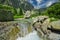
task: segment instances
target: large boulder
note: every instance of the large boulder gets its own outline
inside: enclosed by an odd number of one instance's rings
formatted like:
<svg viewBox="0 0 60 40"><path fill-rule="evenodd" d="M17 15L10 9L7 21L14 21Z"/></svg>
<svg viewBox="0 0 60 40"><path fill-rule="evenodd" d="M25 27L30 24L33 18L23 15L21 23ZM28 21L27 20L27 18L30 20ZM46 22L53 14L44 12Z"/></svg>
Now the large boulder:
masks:
<svg viewBox="0 0 60 40"><path fill-rule="evenodd" d="M50 17L46 16L38 16L34 18L32 18L33 22L34 23L38 21L38 20L44 22L46 18L47 19Z"/></svg>
<svg viewBox="0 0 60 40"><path fill-rule="evenodd" d="M14 14L10 11L2 9L0 9L0 22L3 21L13 21L14 20L13 15Z"/></svg>
<svg viewBox="0 0 60 40"><path fill-rule="evenodd" d="M43 37L45 35L50 34L48 33L49 31L48 32L47 28L50 22L50 20L48 16L40 16L34 19L36 20L33 20L33 28L38 31L38 32L41 38L41 35Z"/></svg>
<svg viewBox="0 0 60 40"><path fill-rule="evenodd" d="M49 28L54 28L52 29L60 30L60 19L59 21L55 21L51 22Z"/></svg>
<svg viewBox="0 0 60 40"><path fill-rule="evenodd" d="M33 27L37 32L40 38L42 38L44 40L60 40L60 21L56 21L50 22L50 18L47 16L39 16L41 17L33 18ZM42 20L42 24L41 22Z"/></svg>
<svg viewBox="0 0 60 40"><path fill-rule="evenodd" d="M30 19L31 13L30 11L26 11L25 16L24 14L24 18L28 19L29 17Z"/></svg>

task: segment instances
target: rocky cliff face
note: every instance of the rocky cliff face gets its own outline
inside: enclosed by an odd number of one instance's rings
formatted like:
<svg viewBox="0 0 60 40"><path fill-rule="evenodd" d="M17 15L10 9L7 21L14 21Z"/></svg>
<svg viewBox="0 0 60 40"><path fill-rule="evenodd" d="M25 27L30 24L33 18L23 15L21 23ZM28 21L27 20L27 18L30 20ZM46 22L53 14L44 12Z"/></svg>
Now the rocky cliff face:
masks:
<svg viewBox="0 0 60 40"><path fill-rule="evenodd" d="M35 7L31 6L33 5L28 2L26 1L28 0L0 0L0 3L3 4L9 5L14 7L17 8L22 8L24 11L31 10Z"/></svg>

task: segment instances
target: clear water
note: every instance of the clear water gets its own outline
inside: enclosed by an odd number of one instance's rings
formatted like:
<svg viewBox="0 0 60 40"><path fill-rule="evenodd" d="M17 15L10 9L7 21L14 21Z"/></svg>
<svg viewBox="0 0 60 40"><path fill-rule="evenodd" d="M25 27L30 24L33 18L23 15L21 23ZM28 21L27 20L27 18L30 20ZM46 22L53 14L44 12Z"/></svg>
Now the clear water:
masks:
<svg viewBox="0 0 60 40"><path fill-rule="evenodd" d="M41 40L39 36L38 36L36 31L34 31L32 32L27 35L23 37L19 37L15 40Z"/></svg>

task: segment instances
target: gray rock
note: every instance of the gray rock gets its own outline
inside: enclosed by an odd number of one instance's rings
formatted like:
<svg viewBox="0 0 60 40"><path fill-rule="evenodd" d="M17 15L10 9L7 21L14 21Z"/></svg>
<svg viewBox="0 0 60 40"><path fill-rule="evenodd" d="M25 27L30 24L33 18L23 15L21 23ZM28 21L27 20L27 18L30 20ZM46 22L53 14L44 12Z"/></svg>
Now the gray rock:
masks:
<svg viewBox="0 0 60 40"><path fill-rule="evenodd" d="M43 36L48 34L48 32L47 28L49 24L50 20L48 17L49 16L39 16L35 19L37 20L34 20L33 25L34 29L38 31L38 34L42 34L39 36L42 36L43 38Z"/></svg>
<svg viewBox="0 0 60 40"><path fill-rule="evenodd" d="M60 34L52 33L51 33L48 38L51 40L60 40Z"/></svg>
<svg viewBox="0 0 60 40"><path fill-rule="evenodd" d="M33 19L33 23L38 21L38 20L43 22L44 21L50 17L47 16L38 16L34 18L31 19Z"/></svg>
<svg viewBox="0 0 60 40"><path fill-rule="evenodd" d="M0 22L0 40L15 40L17 36L17 35L19 32L20 31L16 24L16 22ZM14 33L13 34L13 32L14 32Z"/></svg>
<svg viewBox="0 0 60 40"><path fill-rule="evenodd" d="M58 21L54 21L50 23L50 29L51 27L52 25L52 28L59 30L60 30L60 20Z"/></svg>
<svg viewBox="0 0 60 40"><path fill-rule="evenodd" d="M24 14L24 18L28 19L28 17L29 19L31 15L30 11L26 11L25 16Z"/></svg>

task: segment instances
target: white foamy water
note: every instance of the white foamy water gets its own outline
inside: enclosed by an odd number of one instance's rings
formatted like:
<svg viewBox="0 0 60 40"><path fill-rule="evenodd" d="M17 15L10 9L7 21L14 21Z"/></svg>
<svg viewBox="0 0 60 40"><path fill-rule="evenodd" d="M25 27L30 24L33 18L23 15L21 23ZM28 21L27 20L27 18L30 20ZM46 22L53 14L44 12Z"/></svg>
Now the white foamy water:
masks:
<svg viewBox="0 0 60 40"><path fill-rule="evenodd" d="M40 37L38 36L36 31L33 31L33 32L23 37L19 37L15 40L40 40Z"/></svg>

